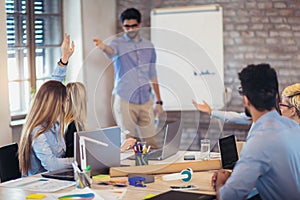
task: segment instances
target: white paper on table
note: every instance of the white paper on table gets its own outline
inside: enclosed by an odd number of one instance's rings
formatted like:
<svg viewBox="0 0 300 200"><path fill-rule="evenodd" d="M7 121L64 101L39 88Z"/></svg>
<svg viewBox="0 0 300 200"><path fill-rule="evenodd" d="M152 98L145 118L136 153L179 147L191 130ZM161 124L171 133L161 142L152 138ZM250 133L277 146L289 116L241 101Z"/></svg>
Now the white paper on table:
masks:
<svg viewBox="0 0 300 200"><path fill-rule="evenodd" d="M94 192L97 192L102 197L106 200L119 200L123 198L127 191L127 189L125 188L117 188L119 189L113 188L115 189L103 190L98 190Z"/></svg>
<svg viewBox="0 0 300 200"><path fill-rule="evenodd" d="M34 191L38 192L43 193L55 192L69 187L75 185L75 181L68 181L52 179L37 177L27 177L25 178L21 178L5 182L0 184L1 187L19 188L25 190Z"/></svg>

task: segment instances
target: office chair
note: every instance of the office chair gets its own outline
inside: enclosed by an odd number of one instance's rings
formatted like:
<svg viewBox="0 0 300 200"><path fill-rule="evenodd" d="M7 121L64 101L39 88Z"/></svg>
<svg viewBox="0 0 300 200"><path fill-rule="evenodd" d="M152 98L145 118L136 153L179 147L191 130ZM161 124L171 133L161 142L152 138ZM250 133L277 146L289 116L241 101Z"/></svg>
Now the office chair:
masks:
<svg viewBox="0 0 300 200"><path fill-rule="evenodd" d="M0 182L3 182L18 178L22 177L21 176L21 172L20 174L18 155L17 153L18 151L18 145L17 143L13 143L11 144L10 144L0 147Z"/></svg>

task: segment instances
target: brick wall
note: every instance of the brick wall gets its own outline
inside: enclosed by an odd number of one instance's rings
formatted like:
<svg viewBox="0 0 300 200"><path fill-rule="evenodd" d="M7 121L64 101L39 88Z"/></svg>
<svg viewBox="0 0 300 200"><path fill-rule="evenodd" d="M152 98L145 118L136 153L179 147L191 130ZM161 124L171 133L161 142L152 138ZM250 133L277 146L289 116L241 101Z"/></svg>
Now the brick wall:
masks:
<svg viewBox="0 0 300 200"><path fill-rule="evenodd" d="M150 23L150 11L154 8L213 4L219 4L223 7L224 39L224 74L225 86L232 88L233 92L231 101L226 106L225 110L243 111L243 103L236 90L239 85L237 74L240 70L248 64L269 63L277 70L280 86L280 92L284 87L300 81L300 56L299 52L300 44L300 1L296 0L291 0L287 1L281 0L253 0L249 1L235 0L221 0L219 1L209 0L127 0L117 0L117 13L118 17L122 11L129 7L134 7L140 10L143 16L142 22L144 27L149 27ZM120 24L118 22L118 32L122 31ZM191 119L184 119L188 121L191 120L191 127L194 125ZM240 133L246 133L243 127ZM208 118L200 121L209 121Z"/></svg>

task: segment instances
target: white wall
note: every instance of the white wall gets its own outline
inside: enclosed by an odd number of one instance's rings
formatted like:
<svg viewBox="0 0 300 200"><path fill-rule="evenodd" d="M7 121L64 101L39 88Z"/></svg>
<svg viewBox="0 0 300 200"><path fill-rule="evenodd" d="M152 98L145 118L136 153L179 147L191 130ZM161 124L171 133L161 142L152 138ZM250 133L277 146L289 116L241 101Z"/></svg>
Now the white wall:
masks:
<svg viewBox="0 0 300 200"><path fill-rule="evenodd" d="M82 35L83 33L81 20L82 22L81 5L81 0L64 0L63 6L64 14L63 12L64 17L63 28L64 32L71 35L71 40L75 42L75 51L69 62L68 74L67 75L66 80L67 82L72 81L83 81L83 75L81 71L82 59L83 59L82 40Z"/></svg>
<svg viewBox="0 0 300 200"><path fill-rule="evenodd" d="M0 103L0 145L2 145L7 144L12 142L12 132L10 126L10 117L9 106L8 85L8 80L7 73L8 75L7 66L7 44L6 29L2 27L7 27L6 26L5 1L6 0L0 0L0 28L1 26L0 33L0 73L0 90L1 94Z"/></svg>
<svg viewBox="0 0 300 200"><path fill-rule="evenodd" d="M94 37L98 37L104 40L109 37L113 36L116 30L116 19L115 15L116 11L116 5L115 1L99 0L64 0L64 31L71 34L71 39L75 41L76 48L75 52L70 61L69 81L83 81L87 87L88 99L88 128L93 129L99 127L105 127L115 125L112 114L111 107L111 93L113 85L113 68L109 65L111 61L105 58L102 52L98 48L97 49L92 41Z"/></svg>

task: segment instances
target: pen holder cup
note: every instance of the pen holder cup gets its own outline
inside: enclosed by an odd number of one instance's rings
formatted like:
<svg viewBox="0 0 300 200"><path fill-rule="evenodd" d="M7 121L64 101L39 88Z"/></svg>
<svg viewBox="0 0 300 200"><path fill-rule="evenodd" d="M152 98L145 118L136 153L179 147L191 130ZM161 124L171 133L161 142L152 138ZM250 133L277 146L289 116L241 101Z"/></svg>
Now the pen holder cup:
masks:
<svg viewBox="0 0 300 200"><path fill-rule="evenodd" d="M135 153L135 165L138 166L144 165L148 165L148 153L143 154L141 153Z"/></svg>
<svg viewBox="0 0 300 200"><path fill-rule="evenodd" d="M75 172L75 174L76 188L81 188L90 187L92 181L91 178L91 174L90 169L89 171L77 172Z"/></svg>

